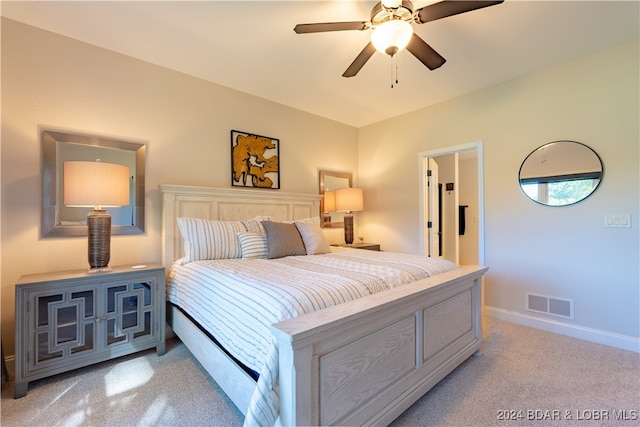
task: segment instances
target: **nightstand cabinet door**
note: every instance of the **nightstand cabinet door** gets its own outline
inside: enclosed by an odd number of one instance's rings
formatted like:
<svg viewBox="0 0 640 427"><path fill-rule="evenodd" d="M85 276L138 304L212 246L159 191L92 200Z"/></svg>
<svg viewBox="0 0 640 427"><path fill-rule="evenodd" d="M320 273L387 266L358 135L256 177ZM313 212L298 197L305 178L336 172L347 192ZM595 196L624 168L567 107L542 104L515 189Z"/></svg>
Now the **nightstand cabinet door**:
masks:
<svg viewBox="0 0 640 427"><path fill-rule="evenodd" d="M152 297L157 287L152 280L125 283L119 282L108 284L103 287L106 301L106 313L101 320L106 323L106 332L104 344L108 347L113 347L125 343L132 343L135 339L153 338L152 333L153 310L155 306Z"/></svg>
<svg viewBox="0 0 640 427"><path fill-rule="evenodd" d="M109 272L90 274L84 271L29 275L21 277L16 288L15 398L26 395L29 381L42 378L156 346L159 356L165 352L165 298L164 267L154 264L138 269L133 269L129 266L115 267Z"/></svg>
<svg viewBox="0 0 640 427"><path fill-rule="evenodd" d="M27 371L35 371L57 363L61 360L68 360L85 357L96 352L96 314L95 309L98 290L96 286L83 286L72 289L64 289L57 291L26 291L25 296L26 324L25 339L33 341L25 341L27 354Z"/></svg>

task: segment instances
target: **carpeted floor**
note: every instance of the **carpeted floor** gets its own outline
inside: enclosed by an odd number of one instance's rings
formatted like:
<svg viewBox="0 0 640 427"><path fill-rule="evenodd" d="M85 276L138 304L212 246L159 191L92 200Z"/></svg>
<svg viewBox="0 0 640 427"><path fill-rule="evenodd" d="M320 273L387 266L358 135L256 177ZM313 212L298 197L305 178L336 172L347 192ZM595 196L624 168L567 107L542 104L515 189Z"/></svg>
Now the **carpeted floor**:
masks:
<svg viewBox="0 0 640 427"><path fill-rule="evenodd" d="M603 425L640 425L640 354L634 353L486 318L484 324L485 340L481 356L471 357L398 418L392 426L477 426L500 425L520 426ZM242 424L243 417L179 341L174 339L167 342L167 353L159 358L152 350L31 383L26 398L13 400L13 383L2 384L2 399L0 405L0 425L5 426L234 426Z"/></svg>

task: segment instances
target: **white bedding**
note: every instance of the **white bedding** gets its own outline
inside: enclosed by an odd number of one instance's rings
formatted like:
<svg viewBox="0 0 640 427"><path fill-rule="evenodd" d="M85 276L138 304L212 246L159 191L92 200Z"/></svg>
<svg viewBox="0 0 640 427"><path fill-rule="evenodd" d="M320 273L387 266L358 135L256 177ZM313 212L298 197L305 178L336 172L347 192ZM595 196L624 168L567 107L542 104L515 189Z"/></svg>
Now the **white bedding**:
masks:
<svg viewBox="0 0 640 427"><path fill-rule="evenodd" d="M167 299L182 309L207 330L235 357L248 367L260 374L245 420L245 425L274 425L278 415L278 349L269 327L277 322L415 281L457 268L456 264L443 260L413 255L352 249L333 248L330 254L288 257L276 259L229 259L191 262L183 265L177 262L172 266L167 283Z"/></svg>

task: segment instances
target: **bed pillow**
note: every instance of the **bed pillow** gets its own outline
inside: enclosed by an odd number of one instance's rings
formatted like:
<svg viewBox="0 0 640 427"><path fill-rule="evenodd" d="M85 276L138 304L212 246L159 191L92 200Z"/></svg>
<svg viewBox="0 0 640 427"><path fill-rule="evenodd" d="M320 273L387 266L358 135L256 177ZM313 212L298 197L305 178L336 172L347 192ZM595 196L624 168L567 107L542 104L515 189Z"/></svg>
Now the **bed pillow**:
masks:
<svg viewBox="0 0 640 427"><path fill-rule="evenodd" d="M269 259L298 255L306 255L306 250L301 236L295 224L284 223L268 221L263 221L262 224L266 231L267 238L268 256Z"/></svg>
<svg viewBox="0 0 640 427"><path fill-rule="evenodd" d="M282 222L289 223L295 223L297 222L311 224L319 224L321 223L319 215L314 217L311 217L289 221L284 221Z"/></svg>
<svg viewBox="0 0 640 427"><path fill-rule="evenodd" d="M258 233L246 232L237 234L241 252L241 258L246 259L253 259L260 258L264 259L268 257L267 235L264 233Z"/></svg>
<svg viewBox="0 0 640 427"><path fill-rule="evenodd" d="M323 232L318 224L295 221L295 224L302 238L306 251L306 255L313 255L326 253L330 252L330 246Z"/></svg>
<svg viewBox="0 0 640 427"><path fill-rule="evenodd" d="M191 262L201 260L206 260L236 258L241 257L240 245L238 244L237 233L247 231L247 226L244 221L227 221L211 220L196 218L177 218L178 226L184 240L184 250L185 254L183 263Z"/></svg>
<svg viewBox="0 0 640 427"><path fill-rule="evenodd" d="M253 233L260 233L264 234L266 232L264 228L261 223L263 221L271 221L271 217L267 216L256 216L255 218L246 221L242 221L246 226L246 231Z"/></svg>

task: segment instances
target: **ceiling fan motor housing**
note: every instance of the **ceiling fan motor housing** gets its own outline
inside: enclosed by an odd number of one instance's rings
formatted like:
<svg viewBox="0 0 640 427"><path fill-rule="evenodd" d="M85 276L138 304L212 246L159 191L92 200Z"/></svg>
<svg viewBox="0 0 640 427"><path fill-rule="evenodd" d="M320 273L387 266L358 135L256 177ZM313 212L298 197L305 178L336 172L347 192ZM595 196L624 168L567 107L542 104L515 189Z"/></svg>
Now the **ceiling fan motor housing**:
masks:
<svg viewBox="0 0 640 427"><path fill-rule="evenodd" d="M413 5L411 1L403 0L400 6L396 8L388 8L383 5L383 2L377 2L375 6L372 9L370 22L374 28L384 22L394 19L397 19L410 22L414 20L413 13Z"/></svg>

